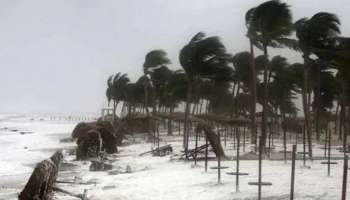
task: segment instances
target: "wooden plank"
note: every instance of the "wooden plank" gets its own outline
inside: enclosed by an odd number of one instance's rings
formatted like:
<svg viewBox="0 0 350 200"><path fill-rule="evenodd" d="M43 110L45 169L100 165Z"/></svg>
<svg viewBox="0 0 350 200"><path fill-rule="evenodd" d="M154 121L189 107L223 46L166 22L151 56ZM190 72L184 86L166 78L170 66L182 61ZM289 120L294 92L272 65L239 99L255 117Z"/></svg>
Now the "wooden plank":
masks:
<svg viewBox="0 0 350 200"><path fill-rule="evenodd" d="M241 176L250 175L248 173L240 172L239 173L233 172L228 172L225 174L230 175L236 175Z"/></svg>
<svg viewBox="0 0 350 200"><path fill-rule="evenodd" d="M324 161L320 163L323 164L329 164L334 165L339 163L332 161L328 162L330 161Z"/></svg>
<svg viewBox="0 0 350 200"><path fill-rule="evenodd" d="M258 185L263 186L272 186L272 183L270 182L260 182L262 183L256 182L248 182L248 185L256 186L260 186Z"/></svg>
<svg viewBox="0 0 350 200"><path fill-rule="evenodd" d="M221 167L213 166L215 167L210 167L210 169L215 169L213 170L222 169L226 169L230 167L224 166L219 166Z"/></svg>

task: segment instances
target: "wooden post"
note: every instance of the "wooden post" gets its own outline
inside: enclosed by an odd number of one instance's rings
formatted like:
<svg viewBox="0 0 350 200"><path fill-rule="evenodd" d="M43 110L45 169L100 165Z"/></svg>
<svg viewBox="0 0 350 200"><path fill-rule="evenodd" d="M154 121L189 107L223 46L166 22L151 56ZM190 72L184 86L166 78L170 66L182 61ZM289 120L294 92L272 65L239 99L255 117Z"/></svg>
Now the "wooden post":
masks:
<svg viewBox="0 0 350 200"><path fill-rule="evenodd" d="M218 182L220 185L221 181L221 153L219 152L217 156L218 156ZM217 136L218 144L220 144L220 132L219 130Z"/></svg>
<svg viewBox="0 0 350 200"><path fill-rule="evenodd" d="M325 137L324 150L324 157L326 160L327 150L327 138L328 140L327 133L327 128L325 131Z"/></svg>
<svg viewBox="0 0 350 200"><path fill-rule="evenodd" d="M330 163L331 153L331 132L326 130L329 130L327 129L325 130L328 132L328 161L327 168L328 176L330 176L330 169L331 161Z"/></svg>
<svg viewBox="0 0 350 200"><path fill-rule="evenodd" d="M303 165L305 168L306 164L306 134L305 127L304 125L303 132Z"/></svg>
<svg viewBox="0 0 350 200"><path fill-rule="evenodd" d="M262 175L262 151L263 153L262 144L262 136L260 136L259 139L259 162L258 177L258 184L259 182L258 189L258 200L261 200L261 195L262 189L261 191Z"/></svg>
<svg viewBox="0 0 350 200"><path fill-rule="evenodd" d="M206 144L205 155L205 172L207 172L208 164L208 140L206 136L205 137Z"/></svg>
<svg viewBox="0 0 350 200"><path fill-rule="evenodd" d="M290 200L293 200L294 198L294 192L295 176L295 167L296 151L296 145L293 145L292 160L292 164L291 179L291 185L290 196Z"/></svg>
<svg viewBox="0 0 350 200"><path fill-rule="evenodd" d="M226 142L227 138L226 140L227 134L227 126L225 126L225 140L224 138L225 144L225 148L226 146Z"/></svg>
<svg viewBox="0 0 350 200"><path fill-rule="evenodd" d="M156 124L157 138L157 142L158 152L158 156L160 156L160 148L159 150L160 144L160 139L159 128L159 124L157 120Z"/></svg>
<svg viewBox="0 0 350 200"><path fill-rule="evenodd" d="M245 152L245 148L246 138L246 128L244 125L243 138L243 152Z"/></svg>
<svg viewBox="0 0 350 200"><path fill-rule="evenodd" d="M271 155L271 139L272 135L271 124L270 122L268 126L269 126L269 131L268 146L268 156L270 159Z"/></svg>
<svg viewBox="0 0 350 200"><path fill-rule="evenodd" d="M237 132L236 125L233 129L233 149L237 148L236 147L236 138Z"/></svg>
<svg viewBox="0 0 350 200"><path fill-rule="evenodd" d="M344 158L343 174L342 192L342 195L341 200L346 200L347 186L347 181L348 165L348 157L346 154Z"/></svg>
<svg viewBox="0 0 350 200"><path fill-rule="evenodd" d="M195 156L194 154L195 166L197 163L197 154L198 140L198 131L196 131L195 136Z"/></svg>
<svg viewBox="0 0 350 200"><path fill-rule="evenodd" d="M286 149L286 131L284 127L283 130L283 145L284 159L285 164L287 162Z"/></svg>
<svg viewBox="0 0 350 200"><path fill-rule="evenodd" d="M239 192L239 155L240 151L239 153L240 149L240 134L238 131L237 138L237 146L236 161L236 192Z"/></svg>

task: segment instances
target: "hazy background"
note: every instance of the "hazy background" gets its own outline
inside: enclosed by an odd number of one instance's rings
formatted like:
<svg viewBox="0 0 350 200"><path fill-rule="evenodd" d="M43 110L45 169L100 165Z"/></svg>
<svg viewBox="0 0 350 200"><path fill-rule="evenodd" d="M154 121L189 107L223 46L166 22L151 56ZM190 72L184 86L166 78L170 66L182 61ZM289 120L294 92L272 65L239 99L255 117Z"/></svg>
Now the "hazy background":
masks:
<svg viewBox="0 0 350 200"><path fill-rule="evenodd" d="M0 0L0 113L47 113L51 112L60 113L97 112L101 107L106 105L105 94L107 76L120 71L128 74L134 81L141 73L145 54L152 49L165 49L172 61L171 69L180 68L178 61L178 52L196 32L203 31L210 35L217 35L221 37L230 53L248 50L248 42L245 36L244 14L248 9L260 3L264 0L98 0ZM310 17L317 12L321 11L336 12L342 21L342 33L349 36L350 28L348 24L350 5L349 0L290 0L285 2L291 5L295 21L302 17ZM290 62L301 61L299 54L286 50L274 50L273 55L277 52L289 58Z"/></svg>

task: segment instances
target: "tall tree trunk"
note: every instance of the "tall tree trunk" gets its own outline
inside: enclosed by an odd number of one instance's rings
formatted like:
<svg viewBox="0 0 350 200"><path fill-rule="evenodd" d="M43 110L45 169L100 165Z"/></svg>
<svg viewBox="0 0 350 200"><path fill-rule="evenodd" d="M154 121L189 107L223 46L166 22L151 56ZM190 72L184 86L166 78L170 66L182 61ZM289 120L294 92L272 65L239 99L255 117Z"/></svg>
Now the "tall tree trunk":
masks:
<svg viewBox="0 0 350 200"><path fill-rule="evenodd" d="M151 123L150 119L150 115L148 107L148 98L149 100L148 88L149 82L148 82L149 80L147 79L145 84L144 85L145 100L144 104L146 112L147 120L147 133L148 137L152 135L151 134L150 127L151 127L150 123Z"/></svg>
<svg viewBox="0 0 350 200"><path fill-rule="evenodd" d="M189 126L189 117L191 104L192 96L193 79L194 78L190 77L188 79L187 97L185 109L185 114L184 131L184 147L186 155L187 155L188 149L188 144Z"/></svg>
<svg viewBox="0 0 350 200"><path fill-rule="evenodd" d="M335 113L335 133L338 134L338 140L342 140L342 135L339 133L341 133L339 129L339 110L340 104L338 99Z"/></svg>
<svg viewBox="0 0 350 200"><path fill-rule="evenodd" d="M343 128L343 144L344 156L346 155L347 149L347 134L348 128L347 126L349 122L348 121L346 118L347 111L346 107L347 95L348 84L348 80L344 72L344 70L342 66L340 69L340 75L342 91L341 106L341 116L342 120L341 121L340 128L344 127Z"/></svg>
<svg viewBox="0 0 350 200"><path fill-rule="evenodd" d="M265 56L264 67L263 83L264 85L263 96L262 115L261 137L262 142L261 140L260 144L262 147L264 154L267 153L264 151L266 151L265 147L266 147L267 126L267 110L268 86L267 82L268 74L268 57L267 46L268 45L264 44L264 58Z"/></svg>
<svg viewBox="0 0 350 200"><path fill-rule="evenodd" d="M310 121L309 111L308 96L307 94L308 90L308 77L309 67L308 58L307 54L304 54L304 62L303 79L303 88L302 92L303 106L305 122L307 136L308 144L308 150L309 158L312 159L312 139Z"/></svg>
<svg viewBox="0 0 350 200"><path fill-rule="evenodd" d="M171 136L173 135L172 126L172 119L170 118L168 118L168 123L167 121L168 125L168 128L167 126L168 132L168 134L166 135ZM170 115L172 115L173 111L174 108L171 106L170 107Z"/></svg>
<svg viewBox="0 0 350 200"><path fill-rule="evenodd" d="M256 111L256 104L257 100L256 93L256 74L255 63L255 59L254 48L252 40L250 38L250 44L251 62L251 70L252 76L251 91L252 97L253 99L251 107L251 123L252 121L251 128L251 144L257 144L257 136L256 119L255 115Z"/></svg>
<svg viewBox="0 0 350 200"><path fill-rule="evenodd" d="M238 114L238 99L237 98L239 94L240 90L240 87L241 89L239 82L237 85L237 89L234 102L234 111L233 109L234 112L233 113L236 117Z"/></svg>
<svg viewBox="0 0 350 200"><path fill-rule="evenodd" d="M235 115L234 114L235 108L235 102L234 104L235 100L235 95L236 85L238 84L234 83L233 85L232 92L232 100L233 104L232 102L231 112L231 116Z"/></svg>
<svg viewBox="0 0 350 200"><path fill-rule="evenodd" d="M113 100L113 115L112 119L113 123L114 124L116 120L116 100Z"/></svg>
<svg viewBox="0 0 350 200"><path fill-rule="evenodd" d="M318 142L320 139L320 115L321 103L320 99L321 99L320 81L320 77L321 69L318 69L317 80L317 90L315 96L317 97L313 99L316 99L316 114L315 118L316 118L315 122L316 128L316 138Z"/></svg>

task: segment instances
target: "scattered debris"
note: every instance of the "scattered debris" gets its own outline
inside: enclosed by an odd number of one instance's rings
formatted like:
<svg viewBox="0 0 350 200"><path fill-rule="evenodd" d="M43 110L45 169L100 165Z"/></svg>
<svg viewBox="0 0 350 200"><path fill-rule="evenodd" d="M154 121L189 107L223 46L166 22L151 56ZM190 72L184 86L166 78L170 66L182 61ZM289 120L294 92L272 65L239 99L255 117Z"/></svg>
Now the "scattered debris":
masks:
<svg viewBox="0 0 350 200"><path fill-rule="evenodd" d="M78 198L82 200L88 200L87 195L87 190L85 189L83 193L84 194L75 194L66 190L56 187L53 187L53 190L72 196Z"/></svg>
<svg viewBox="0 0 350 200"><path fill-rule="evenodd" d="M91 164L89 169L91 170L89 171L105 171L110 170L114 167L110 164L105 163L102 161L91 161Z"/></svg>
<svg viewBox="0 0 350 200"><path fill-rule="evenodd" d="M166 146L162 146L153 150L149 151L139 154L139 156L140 156L147 155L145 154L151 153L155 156L163 156L171 154L173 151L172 146L170 145L164 145Z"/></svg>

